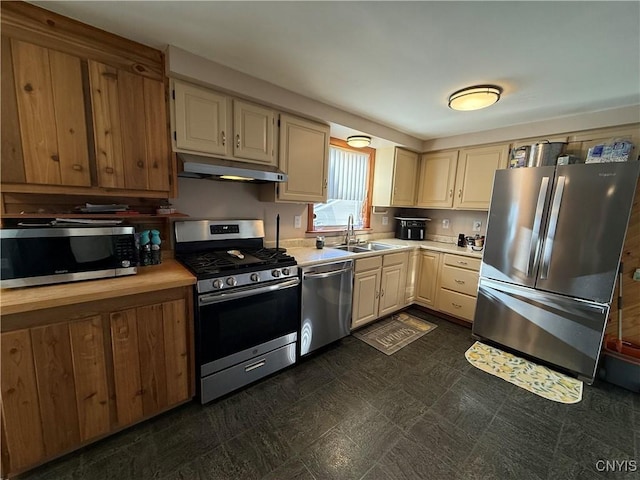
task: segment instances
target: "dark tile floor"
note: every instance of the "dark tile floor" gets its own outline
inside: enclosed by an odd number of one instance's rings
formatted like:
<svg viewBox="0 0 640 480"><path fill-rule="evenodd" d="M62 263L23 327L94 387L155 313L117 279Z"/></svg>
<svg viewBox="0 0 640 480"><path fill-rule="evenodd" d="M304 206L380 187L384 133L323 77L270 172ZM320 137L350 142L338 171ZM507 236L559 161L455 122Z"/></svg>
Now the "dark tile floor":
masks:
<svg viewBox="0 0 640 480"><path fill-rule="evenodd" d="M414 310L412 312L439 325L435 330L389 357L351 336L318 355L250 387L202 407L194 402L134 427L38 469L22 477L30 479L191 479L338 480L461 479L640 479L640 396L602 382L586 388L581 404L565 405L547 401L469 366L463 354L472 343L468 329ZM599 473L595 468L599 460L625 461L629 471L636 462L638 472Z"/></svg>

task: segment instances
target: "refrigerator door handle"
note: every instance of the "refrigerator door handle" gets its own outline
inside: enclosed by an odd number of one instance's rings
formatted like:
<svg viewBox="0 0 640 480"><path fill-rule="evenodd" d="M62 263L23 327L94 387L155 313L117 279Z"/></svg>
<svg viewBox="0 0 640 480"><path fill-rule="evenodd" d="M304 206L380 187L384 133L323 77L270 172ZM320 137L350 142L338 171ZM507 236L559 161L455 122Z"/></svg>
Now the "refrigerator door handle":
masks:
<svg viewBox="0 0 640 480"><path fill-rule="evenodd" d="M560 175L557 179L554 196L553 198L547 235L545 239L542 261L542 266L540 275L540 279L547 279L549 271L554 240L558 222L559 212L561 204L566 177Z"/></svg>
<svg viewBox="0 0 640 480"><path fill-rule="evenodd" d="M534 267L536 263L537 253L539 247L540 237L540 230L542 222L543 213L549 182L549 177L543 177L541 181L532 231L530 246L530 253L527 265L526 276L531 277Z"/></svg>

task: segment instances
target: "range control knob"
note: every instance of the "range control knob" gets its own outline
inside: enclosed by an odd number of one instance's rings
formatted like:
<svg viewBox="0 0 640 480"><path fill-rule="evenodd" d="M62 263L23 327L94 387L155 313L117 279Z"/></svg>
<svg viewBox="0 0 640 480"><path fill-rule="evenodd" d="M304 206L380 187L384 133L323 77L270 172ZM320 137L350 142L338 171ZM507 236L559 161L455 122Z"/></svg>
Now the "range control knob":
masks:
<svg viewBox="0 0 640 480"><path fill-rule="evenodd" d="M130 261L128 260L123 260L122 262L121 260L121 265L123 268L127 268L130 267Z"/></svg>
<svg viewBox="0 0 640 480"><path fill-rule="evenodd" d="M237 285L237 281L235 277L228 277L226 280L227 285L231 286L235 286Z"/></svg>
<svg viewBox="0 0 640 480"><path fill-rule="evenodd" d="M221 280L217 279L215 280L214 280L212 284L213 288L218 289L222 288L223 287L223 283Z"/></svg>
<svg viewBox="0 0 640 480"><path fill-rule="evenodd" d="M274 270L271 272L273 277L278 278L276 277L280 277L281 273L280 270Z"/></svg>
<svg viewBox="0 0 640 480"><path fill-rule="evenodd" d="M288 276L290 273L290 269L288 268L283 268L282 270L282 274L286 276Z"/></svg>
<svg viewBox="0 0 640 480"><path fill-rule="evenodd" d="M258 282L260 279L259 275L256 273L252 273L250 276L250 280L254 282Z"/></svg>

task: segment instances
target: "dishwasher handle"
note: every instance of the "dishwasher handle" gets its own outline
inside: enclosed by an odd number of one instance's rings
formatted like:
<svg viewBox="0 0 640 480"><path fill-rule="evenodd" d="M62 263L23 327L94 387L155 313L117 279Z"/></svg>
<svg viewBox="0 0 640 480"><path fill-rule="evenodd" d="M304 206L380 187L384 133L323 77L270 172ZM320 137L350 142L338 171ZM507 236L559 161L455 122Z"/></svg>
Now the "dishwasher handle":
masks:
<svg viewBox="0 0 640 480"><path fill-rule="evenodd" d="M344 273L354 270L350 267L349 268L337 270L321 273L303 273L303 279L321 279L343 274Z"/></svg>

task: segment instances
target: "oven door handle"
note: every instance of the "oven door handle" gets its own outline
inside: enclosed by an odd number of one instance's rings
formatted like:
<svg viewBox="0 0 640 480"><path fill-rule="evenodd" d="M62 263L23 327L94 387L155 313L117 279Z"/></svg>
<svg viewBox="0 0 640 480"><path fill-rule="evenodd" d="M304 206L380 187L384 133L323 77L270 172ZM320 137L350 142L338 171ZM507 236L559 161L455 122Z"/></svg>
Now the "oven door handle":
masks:
<svg viewBox="0 0 640 480"><path fill-rule="evenodd" d="M284 282L279 283L257 288L252 288L245 290L227 293L216 293L203 295L198 298L198 305L203 306L217 303L225 301L244 298L294 287L300 284L298 277Z"/></svg>

